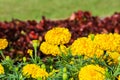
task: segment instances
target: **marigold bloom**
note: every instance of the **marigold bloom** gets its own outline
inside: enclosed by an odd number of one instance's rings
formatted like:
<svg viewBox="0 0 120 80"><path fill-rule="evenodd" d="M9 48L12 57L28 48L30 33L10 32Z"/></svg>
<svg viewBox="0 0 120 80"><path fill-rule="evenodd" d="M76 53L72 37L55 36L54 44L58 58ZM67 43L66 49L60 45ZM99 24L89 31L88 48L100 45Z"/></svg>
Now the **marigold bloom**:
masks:
<svg viewBox="0 0 120 80"><path fill-rule="evenodd" d="M5 39L0 39L0 50L3 49L5 49L8 45L8 41Z"/></svg>
<svg viewBox="0 0 120 80"><path fill-rule="evenodd" d="M60 49L58 46L59 45L53 45L46 42L43 42L40 47L40 49L44 54L49 55L50 55L50 54L54 56L59 55L60 55L61 52L65 52L66 47L64 45L60 45Z"/></svg>
<svg viewBox="0 0 120 80"><path fill-rule="evenodd" d="M48 76L48 73L43 69L38 66L39 65L33 64L28 64L24 66L22 70L23 75L29 78L30 77L37 79L38 78L44 78Z"/></svg>
<svg viewBox="0 0 120 80"><path fill-rule="evenodd" d="M95 44L96 42L97 47L103 50L110 51L120 51L119 49L120 45L120 35L116 33L112 34L111 33L109 34L97 34L94 39Z"/></svg>
<svg viewBox="0 0 120 80"><path fill-rule="evenodd" d="M94 43L91 39L86 37L81 37L83 38L77 38L79 39L75 40L71 46L72 54L75 55L84 55L88 57L92 57L96 55L96 57L100 57L103 53L103 50L98 49Z"/></svg>
<svg viewBox="0 0 120 80"><path fill-rule="evenodd" d="M79 80L105 80L105 75L104 77L105 71L105 69L97 65L86 65L88 66L84 66L83 69L82 67L79 73Z"/></svg>
<svg viewBox="0 0 120 80"><path fill-rule="evenodd" d="M0 74L4 74L4 68L0 63Z"/></svg>
<svg viewBox="0 0 120 80"><path fill-rule="evenodd" d="M71 34L67 28L63 28L57 27L58 28L54 28L50 30L45 34L45 38L46 42L48 42L50 44L58 45L68 43L71 37Z"/></svg>
<svg viewBox="0 0 120 80"><path fill-rule="evenodd" d="M89 42L87 38L85 37L81 37L83 38L77 38L79 39L75 40L71 46L72 54L75 55L84 55L82 54L86 53L86 49L88 46L88 42ZM90 50L90 49L89 48L89 50Z"/></svg>

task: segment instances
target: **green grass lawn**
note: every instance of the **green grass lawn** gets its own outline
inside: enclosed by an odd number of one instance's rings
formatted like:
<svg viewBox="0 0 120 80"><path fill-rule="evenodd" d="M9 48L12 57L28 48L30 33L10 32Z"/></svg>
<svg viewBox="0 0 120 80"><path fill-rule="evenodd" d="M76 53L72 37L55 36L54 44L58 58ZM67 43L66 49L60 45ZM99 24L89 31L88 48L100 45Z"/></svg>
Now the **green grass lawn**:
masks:
<svg viewBox="0 0 120 80"><path fill-rule="evenodd" d="M22 20L29 20L27 19L31 20L35 19L36 20L40 20L43 15L50 19L57 19L66 18L70 16L73 12L80 10L85 10L83 11L87 10L91 12L92 12L92 14L96 16L97 15L102 17L111 15L112 14L117 11L118 12L120 12L120 0L0 0L0 21L8 20L6 21L8 21L12 19L12 18L17 19L15 18Z"/></svg>

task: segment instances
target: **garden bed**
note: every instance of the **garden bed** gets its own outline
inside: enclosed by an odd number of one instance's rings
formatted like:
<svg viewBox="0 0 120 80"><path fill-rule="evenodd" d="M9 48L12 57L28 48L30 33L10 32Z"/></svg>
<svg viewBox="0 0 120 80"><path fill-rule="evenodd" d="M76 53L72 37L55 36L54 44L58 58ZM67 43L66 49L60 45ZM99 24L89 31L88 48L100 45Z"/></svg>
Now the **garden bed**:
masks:
<svg viewBox="0 0 120 80"><path fill-rule="evenodd" d="M0 71L1 69L0 75L1 79L10 79L27 80L25 79L31 80L35 79L42 80L76 80L106 80L104 79L113 80L117 80L119 76L120 72L120 59L119 61L120 51L119 49L120 45L120 13L115 13L111 16L107 17L101 19L100 17L96 16L91 16L93 15L89 12L78 11L78 12L73 13L69 18L61 20L51 20L47 19L43 16L42 21L38 22L34 20L23 21L15 19L9 22L5 21L4 22L0 22L0 38L1 60ZM88 76L87 78L85 77Z"/></svg>

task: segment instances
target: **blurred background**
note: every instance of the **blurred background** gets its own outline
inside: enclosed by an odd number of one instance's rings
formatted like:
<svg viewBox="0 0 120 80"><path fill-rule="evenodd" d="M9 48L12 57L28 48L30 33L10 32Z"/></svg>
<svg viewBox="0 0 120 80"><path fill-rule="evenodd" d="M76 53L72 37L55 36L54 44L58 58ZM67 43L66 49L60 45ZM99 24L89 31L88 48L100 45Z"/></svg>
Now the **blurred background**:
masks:
<svg viewBox="0 0 120 80"><path fill-rule="evenodd" d="M74 12L79 11L77 10L89 11L93 14L91 15L98 16L102 17L111 15L115 12L120 12L120 0L0 0L0 21L6 21L4 20L10 21L12 19L29 20L35 20L39 21L40 20L42 16L46 16L46 18L53 19L62 19L67 18Z"/></svg>

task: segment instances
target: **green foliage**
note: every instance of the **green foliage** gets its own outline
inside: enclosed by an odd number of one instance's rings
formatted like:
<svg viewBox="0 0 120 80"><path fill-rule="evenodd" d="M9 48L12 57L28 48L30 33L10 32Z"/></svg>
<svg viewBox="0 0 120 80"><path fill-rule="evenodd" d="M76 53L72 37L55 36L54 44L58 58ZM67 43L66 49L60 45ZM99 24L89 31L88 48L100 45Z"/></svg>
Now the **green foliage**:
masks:
<svg viewBox="0 0 120 80"><path fill-rule="evenodd" d="M33 56L32 58L30 55L30 58L27 62L25 57L24 56L23 61L19 62L14 62L16 61L7 56L5 57L3 53L2 54L2 50L1 53L2 57L4 57L1 61L1 63L4 68L4 70L5 74L0 75L1 80L9 80L7 79L12 80L36 80L34 79L30 77L31 78L25 78L27 77L23 76L22 71L22 67L27 64L29 63L32 64L36 64L40 66L41 68L46 70L49 74L47 78L47 80L70 80L75 79L73 80L78 80L78 75L81 68L87 65L91 64L95 64L99 65L104 68L106 69L104 74L102 75L105 75L106 80L116 80L118 76L119 74L120 76L120 61L118 58L119 62L118 64L112 62L112 64L111 65L109 61L108 63L108 60L112 61L109 56L108 56L106 52L102 56L98 58L95 56L92 58L85 58L85 56L84 55L76 56L72 56L72 54L70 48L67 51L66 49L67 53L68 54L62 53L60 54L62 55L54 56L50 56L50 55L45 58L47 59L41 59L38 55L37 57L37 52L34 51ZM39 80L43 80L40 78L36 79ZM36 50L37 46L36 48L33 49Z"/></svg>

